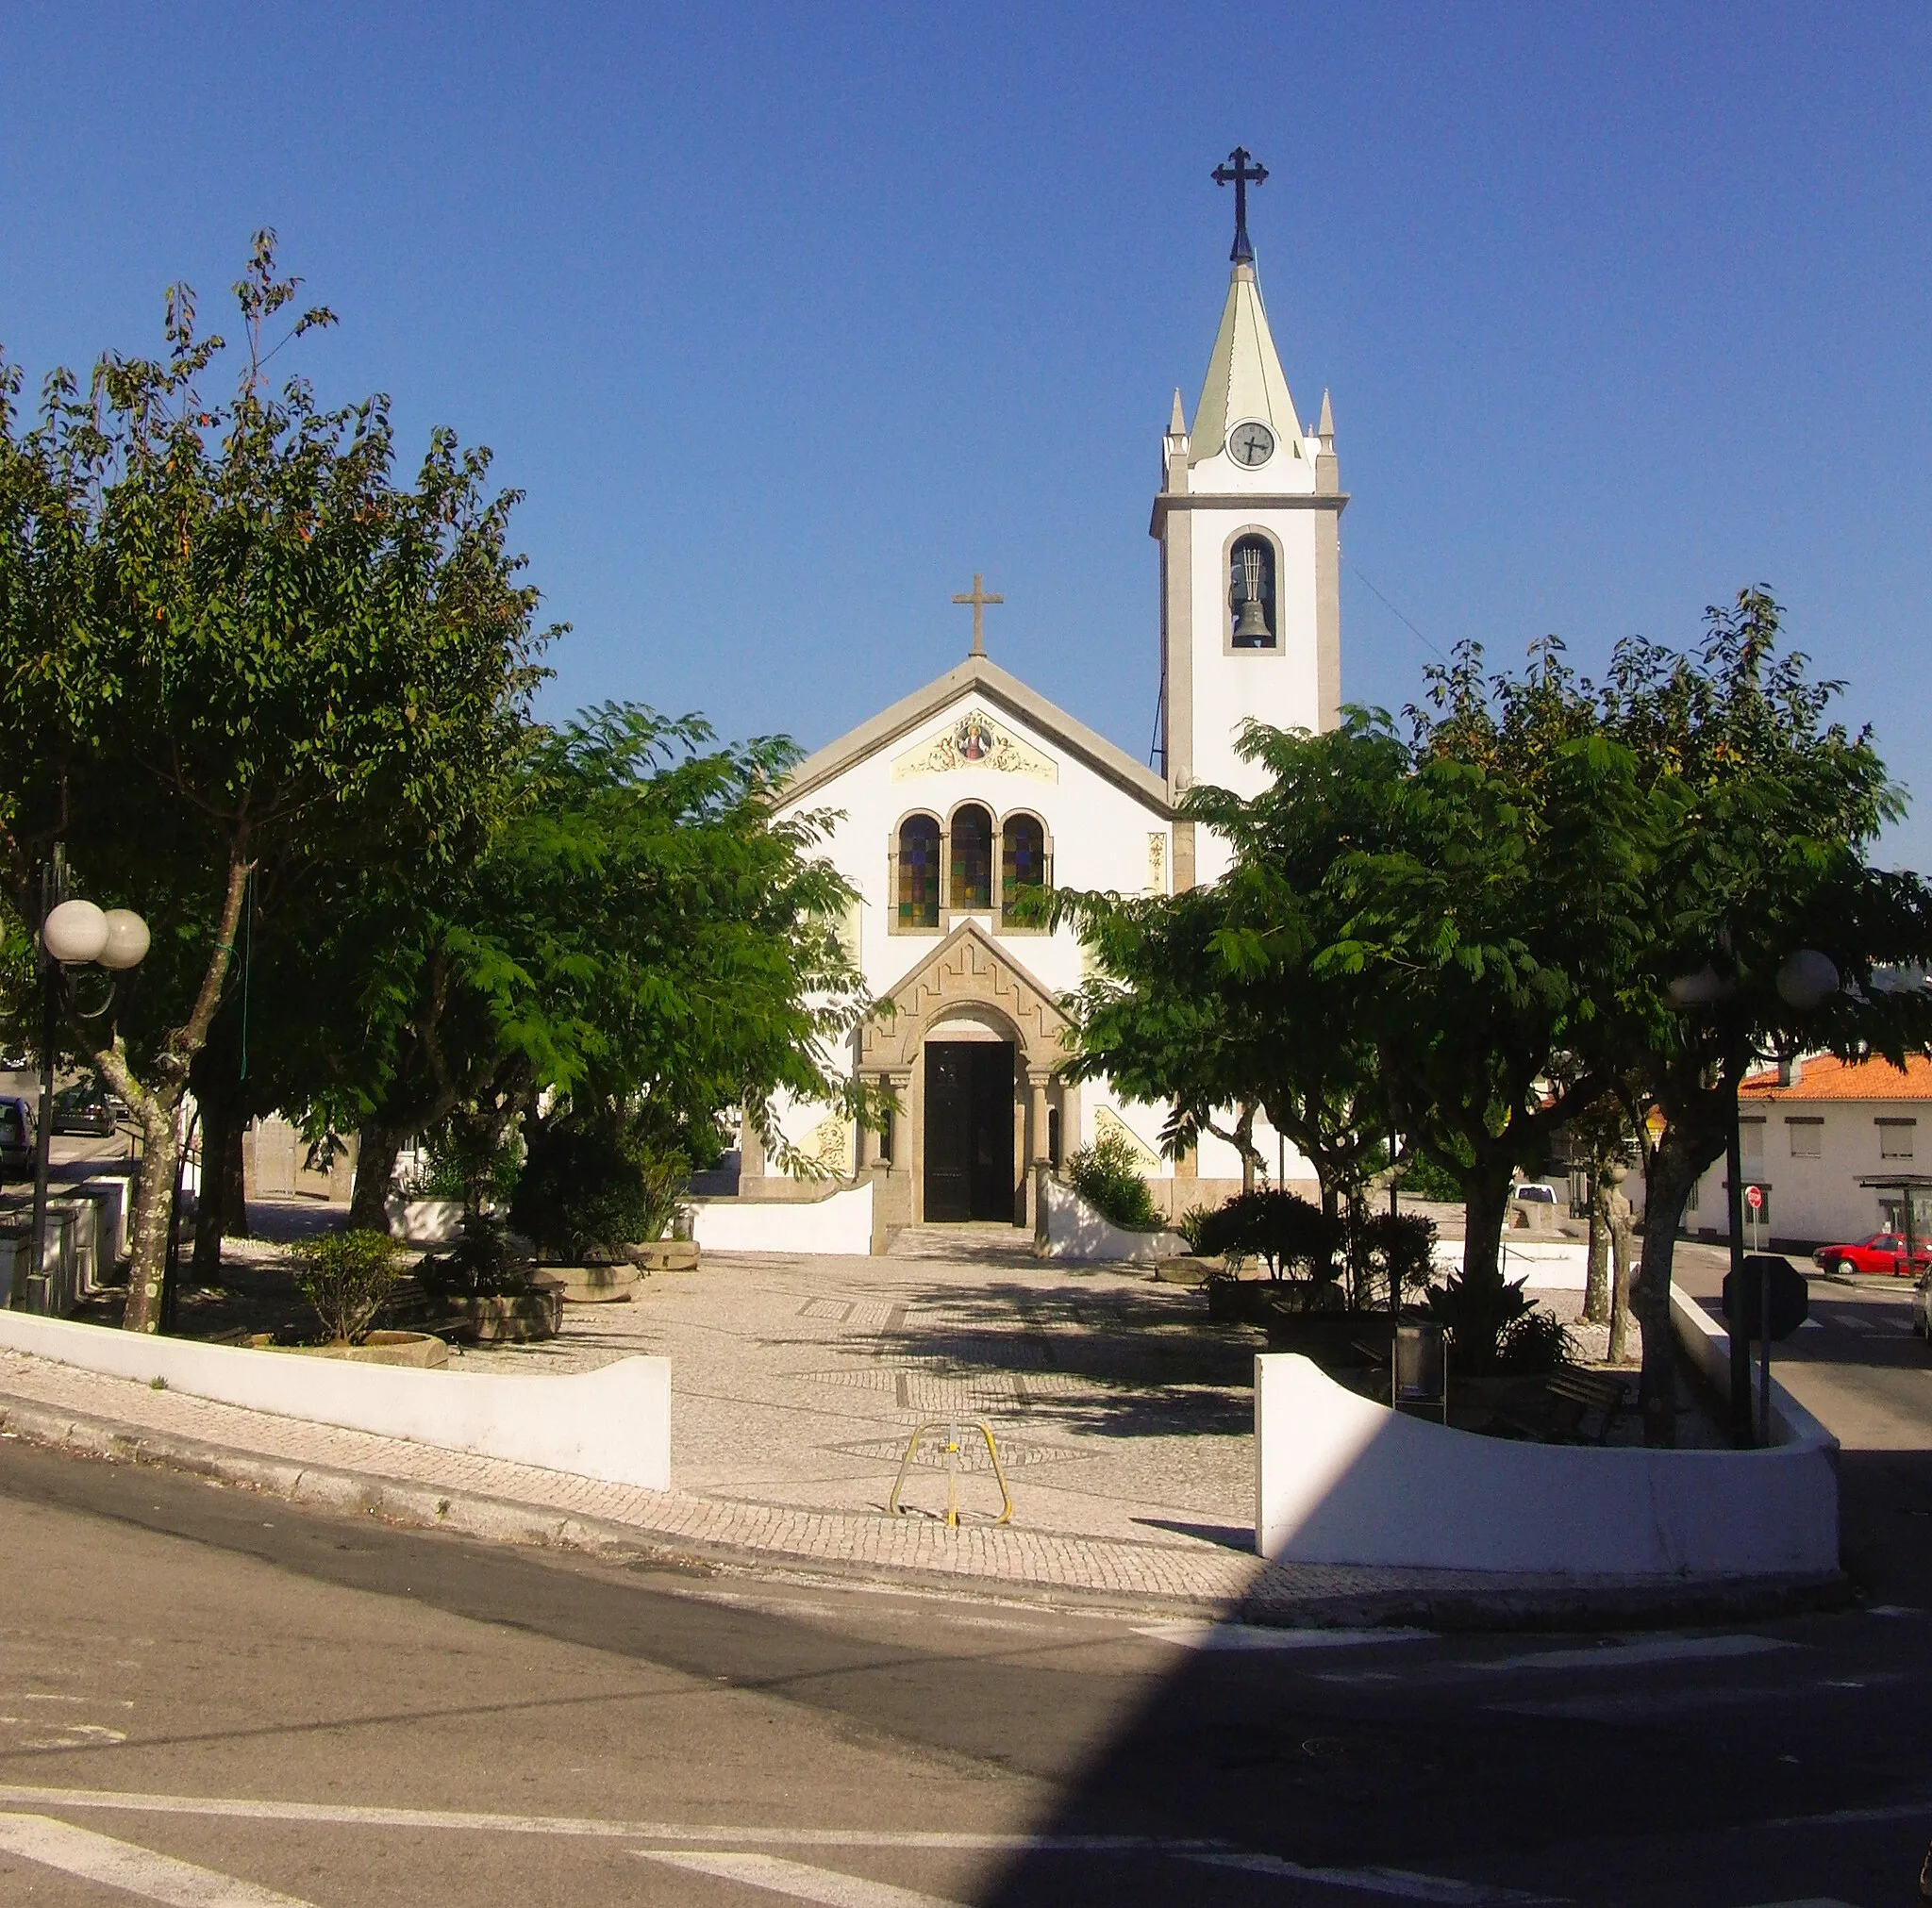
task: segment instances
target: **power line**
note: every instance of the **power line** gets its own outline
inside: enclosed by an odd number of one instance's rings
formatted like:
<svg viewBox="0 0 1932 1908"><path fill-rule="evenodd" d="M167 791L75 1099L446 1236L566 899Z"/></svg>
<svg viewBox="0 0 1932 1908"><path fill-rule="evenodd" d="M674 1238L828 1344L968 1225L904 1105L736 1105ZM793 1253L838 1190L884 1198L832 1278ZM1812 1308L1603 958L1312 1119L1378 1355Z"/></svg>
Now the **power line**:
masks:
<svg viewBox="0 0 1932 1908"><path fill-rule="evenodd" d="M1446 664L1451 660L1434 641L1430 639L1368 578L1352 558L1343 558L1359 581L1420 640Z"/></svg>

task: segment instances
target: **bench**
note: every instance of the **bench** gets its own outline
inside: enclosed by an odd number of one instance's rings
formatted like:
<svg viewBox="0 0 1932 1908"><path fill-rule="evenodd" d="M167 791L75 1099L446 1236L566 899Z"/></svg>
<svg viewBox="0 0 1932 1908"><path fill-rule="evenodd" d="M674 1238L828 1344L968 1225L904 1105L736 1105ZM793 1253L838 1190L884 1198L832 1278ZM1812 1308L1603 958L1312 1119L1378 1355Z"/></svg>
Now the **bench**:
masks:
<svg viewBox="0 0 1932 1908"><path fill-rule="evenodd" d="M1624 1388L1618 1379L1564 1365L1546 1383L1550 1404L1550 1427L1544 1437L1548 1442L1574 1441L1604 1445L1625 1404ZM1586 1428L1593 1416L1596 1421L1594 1432Z"/></svg>

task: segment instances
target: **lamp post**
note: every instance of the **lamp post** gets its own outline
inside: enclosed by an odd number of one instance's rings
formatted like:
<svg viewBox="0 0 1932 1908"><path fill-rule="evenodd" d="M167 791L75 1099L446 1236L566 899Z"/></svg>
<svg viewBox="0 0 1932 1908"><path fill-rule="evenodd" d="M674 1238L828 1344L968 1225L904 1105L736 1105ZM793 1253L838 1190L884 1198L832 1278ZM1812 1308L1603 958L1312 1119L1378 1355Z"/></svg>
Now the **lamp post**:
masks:
<svg viewBox="0 0 1932 1908"><path fill-rule="evenodd" d="M42 993L40 1096L37 1118L32 1268L28 1279L15 1281L8 1297L12 1309L26 1309L31 1283L46 1277L48 1207L56 1050L66 968L95 965L114 974L132 969L144 958L150 944L149 929L141 916L128 909L103 910L91 902L71 898L64 845L57 843L42 874L42 909L39 957Z"/></svg>
<svg viewBox="0 0 1932 1908"><path fill-rule="evenodd" d="M1774 985L1784 1004L1801 1013L1813 1012L1840 989L1840 971L1828 956L1816 949L1802 949L1789 955L1777 970ZM1733 1084L1726 1143L1727 1224L1731 1289L1741 1316L1744 1279L1743 1195L1740 1111L1737 1086ZM1747 1446L1757 1442L1751 1396L1750 1339L1731 1318L1726 1317L1730 1383L1730 1426L1735 1442ZM1720 975L1708 962L1701 971L1671 982L1667 990L1673 1006L1683 1014L1714 1007L1735 992L1735 982Z"/></svg>

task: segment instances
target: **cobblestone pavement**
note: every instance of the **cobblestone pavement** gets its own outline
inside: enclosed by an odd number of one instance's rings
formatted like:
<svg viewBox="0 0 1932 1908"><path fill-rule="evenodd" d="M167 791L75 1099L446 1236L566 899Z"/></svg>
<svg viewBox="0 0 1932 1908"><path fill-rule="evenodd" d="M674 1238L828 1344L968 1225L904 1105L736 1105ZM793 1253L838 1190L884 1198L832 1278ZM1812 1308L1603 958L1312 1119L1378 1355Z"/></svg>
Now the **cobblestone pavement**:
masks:
<svg viewBox="0 0 1932 1908"><path fill-rule="evenodd" d="M639 1352L673 1359L673 1491L662 1494L227 1406L11 1353L0 1354L0 1416L32 1435L105 1450L108 1432L214 1468L208 1448L262 1462L270 1487L527 1541L615 1543L810 1567L1221 1608L1341 1610L1357 1602L1480 1595L1499 1587L1468 1573L1264 1566L1253 1556L1252 1359L1262 1336L1245 1326L1208 1326L1197 1293L1124 1270L1041 1263L1002 1228L954 1228L908 1236L890 1258L709 1253L696 1270L645 1278L629 1302L567 1307L562 1336L542 1345L468 1351L467 1369L541 1373L584 1370ZM887 1499L912 1428L932 1419L990 1425L1016 1506L1010 1526L991 1523L1000 1500L983 1449L961 1452L959 1529L941 1519L948 1485L936 1449L912 1469L903 1495L913 1515L890 1516Z"/></svg>

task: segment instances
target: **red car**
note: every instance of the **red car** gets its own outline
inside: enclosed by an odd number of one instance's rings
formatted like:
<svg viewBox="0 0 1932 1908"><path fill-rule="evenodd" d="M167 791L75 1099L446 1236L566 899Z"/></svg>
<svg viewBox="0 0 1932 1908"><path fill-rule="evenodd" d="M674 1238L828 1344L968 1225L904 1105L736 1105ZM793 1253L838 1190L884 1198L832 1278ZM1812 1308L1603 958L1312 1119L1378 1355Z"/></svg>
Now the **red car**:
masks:
<svg viewBox="0 0 1932 1908"><path fill-rule="evenodd" d="M1932 1269L1932 1241L1914 1240L1915 1251L1907 1257L1907 1241L1902 1234L1883 1230L1857 1243L1824 1246L1813 1253L1814 1262L1826 1273L1843 1270L1870 1274L1910 1276Z"/></svg>

